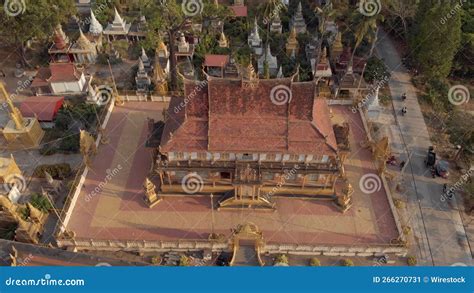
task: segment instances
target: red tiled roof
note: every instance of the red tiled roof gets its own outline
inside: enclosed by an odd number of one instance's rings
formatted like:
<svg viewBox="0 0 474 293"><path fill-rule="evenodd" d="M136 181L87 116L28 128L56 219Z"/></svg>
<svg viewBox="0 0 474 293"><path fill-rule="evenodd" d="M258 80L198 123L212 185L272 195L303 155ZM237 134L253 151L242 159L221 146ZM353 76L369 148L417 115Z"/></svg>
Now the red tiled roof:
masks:
<svg viewBox="0 0 474 293"><path fill-rule="evenodd" d="M247 6L233 6L233 5L229 7L233 10L233 11L236 17L246 17L248 15Z"/></svg>
<svg viewBox="0 0 474 293"><path fill-rule="evenodd" d="M48 122L53 121L58 111L62 105L65 97L47 96L33 96L22 102L20 106L20 110L22 114L26 117L32 117L36 116L39 121L46 121Z"/></svg>
<svg viewBox="0 0 474 293"><path fill-rule="evenodd" d="M73 63L51 63L48 68L40 68L37 73L32 83L32 87L45 86L51 83L58 82L74 82L79 80L81 76L82 72L76 68Z"/></svg>
<svg viewBox="0 0 474 293"><path fill-rule="evenodd" d="M240 80L220 79L213 79L209 80L206 87L198 90L198 85L191 81L185 81L185 88L186 98L173 97L169 109L169 117L166 123L161 143L162 151L205 151L228 152L267 152L301 154L330 155L336 152L337 144L330 120L328 107L324 99L315 98L316 94L316 86L313 82L293 83L289 77L284 79L260 80L257 88L243 87ZM276 86L291 88L292 97L289 103L278 105L272 102L271 93Z"/></svg>
<svg viewBox="0 0 474 293"><path fill-rule="evenodd" d="M206 54L205 57L204 66L215 67L224 67L229 61L229 56L227 55L220 55Z"/></svg>
<svg viewBox="0 0 474 293"><path fill-rule="evenodd" d="M350 47L345 47L337 62L336 63L336 71L341 72L345 72L352 56L352 51ZM366 59L356 56L354 56L353 63L353 70L356 72L362 72L364 67L366 63Z"/></svg>

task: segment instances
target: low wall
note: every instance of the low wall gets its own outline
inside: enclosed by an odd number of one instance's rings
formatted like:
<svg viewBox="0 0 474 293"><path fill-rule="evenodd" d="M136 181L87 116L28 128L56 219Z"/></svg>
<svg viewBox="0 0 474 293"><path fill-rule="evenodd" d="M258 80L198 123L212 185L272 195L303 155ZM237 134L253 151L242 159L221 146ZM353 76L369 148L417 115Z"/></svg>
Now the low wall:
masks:
<svg viewBox="0 0 474 293"><path fill-rule="evenodd" d="M221 241L192 240L186 241L181 240L173 241L161 241L103 240L90 240L70 239L64 240L58 239L57 242L60 247L73 248L77 250L132 251L147 252L186 251L209 250L216 252L231 250L231 242ZM407 252L407 248L403 247L386 245L381 244L352 246L322 245L275 244L269 243L262 248L262 253L267 253L274 254L279 253L299 255L305 255L344 256L359 256L363 257L372 256L380 256L386 254L394 254L398 256L406 256Z"/></svg>

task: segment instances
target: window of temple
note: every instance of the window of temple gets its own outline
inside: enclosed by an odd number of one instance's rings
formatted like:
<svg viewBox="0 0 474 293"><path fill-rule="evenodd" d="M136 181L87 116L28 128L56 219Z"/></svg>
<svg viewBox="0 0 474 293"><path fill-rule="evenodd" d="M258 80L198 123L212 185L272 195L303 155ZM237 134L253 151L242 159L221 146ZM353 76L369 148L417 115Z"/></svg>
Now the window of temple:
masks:
<svg viewBox="0 0 474 293"><path fill-rule="evenodd" d="M329 161L329 157L327 155L323 155L322 160L323 163L325 163Z"/></svg>
<svg viewBox="0 0 474 293"><path fill-rule="evenodd" d="M225 179L231 179L231 173L229 172L220 172L220 178Z"/></svg>
<svg viewBox="0 0 474 293"><path fill-rule="evenodd" d="M197 155L197 159L200 160L207 160L207 153L198 153Z"/></svg>
<svg viewBox="0 0 474 293"><path fill-rule="evenodd" d="M242 154L242 160L253 160L253 155L251 154L246 153Z"/></svg>
<svg viewBox="0 0 474 293"><path fill-rule="evenodd" d="M263 180L273 180L274 178L274 174L269 172L264 172L262 176L263 176Z"/></svg>
<svg viewBox="0 0 474 293"><path fill-rule="evenodd" d="M268 161L275 161L276 159L276 155L274 154L267 154L265 160Z"/></svg>
<svg viewBox="0 0 474 293"><path fill-rule="evenodd" d="M299 157L299 155L289 155L289 156L288 160L291 161L298 161Z"/></svg>
<svg viewBox="0 0 474 293"><path fill-rule="evenodd" d="M228 153L221 153L220 159L223 160L229 160L230 158L230 154Z"/></svg>
<svg viewBox="0 0 474 293"><path fill-rule="evenodd" d="M183 160L184 158L184 153L182 152L176 152L175 154L175 158L178 160Z"/></svg>
<svg viewBox="0 0 474 293"><path fill-rule="evenodd" d="M309 174L308 176L308 180L313 181L318 181L320 175L318 174Z"/></svg>

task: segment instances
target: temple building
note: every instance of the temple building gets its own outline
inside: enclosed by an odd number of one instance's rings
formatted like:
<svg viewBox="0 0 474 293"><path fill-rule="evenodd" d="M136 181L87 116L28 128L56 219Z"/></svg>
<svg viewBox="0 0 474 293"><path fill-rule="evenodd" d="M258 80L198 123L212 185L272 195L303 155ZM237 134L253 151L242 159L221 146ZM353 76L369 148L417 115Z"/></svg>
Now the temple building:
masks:
<svg viewBox="0 0 474 293"><path fill-rule="evenodd" d="M108 25L104 31L103 34L107 36L109 41L114 40L117 38L127 39L128 41L128 34L130 30L131 26L131 24L129 24L125 21L122 18L119 14L116 8L115 9L115 14L113 22L108 24Z"/></svg>
<svg viewBox="0 0 474 293"><path fill-rule="evenodd" d="M207 73L211 76L220 77L224 77L225 73L225 67L226 69L228 62L229 64L229 57L228 55L224 55L206 54L203 66L204 66Z"/></svg>
<svg viewBox="0 0 474 293"><path fill-rule="evenodd" d="M145 93L149 91L151 83L151 78L149 77L143 61L140 57L139 61L137 74L135 79L137 88L137 93Z"/></svg>
<svg viewBox="0 0 474 293"><path fill-rule="evenodd" d="M282 27L281 20L279 14L280 13L276 13L276 14L273 18L270 27L270 32L281 34L282 32Z"/></svg>
<svg viewBox="0 0 474 293"><path fill-rule="evenodd" d="M218 194L224 195L217 209L253 208L258 209L276 209L272 196L335 200L336 204L341 202L338 198L343 196L336 191L336 183L340 177L344 158L338 144L329 115L329 109L325 99L319 97L315 82L294 82L296 74L287 78L259 80L250 64L237 78L218 78L207 76L207 82L184 79L185 97L173 96L169 108L151 177L155 178L156 190L159 196L182 194L188 196ZM200 184L199 188L191 190L193 179ZM194 98L184 101L192 93ZM281 93L286 99L278 98ZM286 91L277 94L276 90ZM197 85L202 90L196 91Z"/></svg>
<svg viewBox="0 0 474 293"><path fill-rule="evenodd" d="M58 24L53 33L53 43L49 49L48 52L53 62L71 62L73 59L69 52L71 45L69 39L64 32L62 28L61 24Z"/></svg>
<svg viewBox="0 0 474 293"><path fill-rule="evenodd" d="M36 95L48 95L52 94L61 95L67 94L68 95L81 95L87 93L88 87L92 79L92 76L86 76L83 69L79 69L74 63L52 63L47 67L41 67L38 71L31 84L31 90Z"/></svg>
<svg viewBox="0 0 474 293"><path fill-rule="evenodd" d="M151 60L146 53L146 52L142 46L141 54L140 58L143 63L144 66L146 71L149 72L152 70L152 62Z"/></svg>
<svg viewBox="0 0 474 293"><path fill-rule="evenodd" d="M331 61L335 63L339 58L343 51L342 36L341 32L338 32L336 35L334 42L331 45L330 51L330 55Z"/></svg>
<svg viewBox="0 0 474 293"><path fill-rule="evenodd" d="M292 30L294 28L298 34L301 33L306 33L307 29L307 26L304 19L302 12L302 7L301 2L299 2L297 10L294 16L292 17L291 22L291 26Z"/></svg>
<svg viewBox="0 0 474 293"><path fill-rule="evenodd" d="M229 43L226 36L225 35L223 31L222 31L220 35L219 41L218 41L220 49L221 48L227 48L229 47Z"/></svg>
<svg viewBox="0 0 474 293"><path fill-rule="evenodd" d="M91 35L98 36L102 34L103 32L103 27L100 23L96 18L94 13L92 9L90 11L90 22L89 31L88 31Z"/></svg>
<svg viewBox="0 0 474 293"><path fill-rule="evenodd" d="M97 58L98 53L96 47L84 34L79 27L79 37L75 43L71 47L69 51L70 54L73 54L76 63L86 64L95 63Z"/></svg>
<svg viewBox="0 0 474 293"><path fill-rule="evenodd" d="M193 58L195 49L195 45L191 44L187 41L185 36L184 33L180 33L176 47L177 50L175 52L178 61L185 59L189 60Z"/></svg>
<svg viewBox="0 0 474 293"><path fill-rule="evenodd" d="M6 147L9 148L16 149L35 148L39 146L44 136L44 132L39 123L36 117L25 118L19 109L14 105L3 84L0 83L0 94L6 102L8 106L10 119L3 128L2 133L7 143Z"/></svg>
<svg viewBox="0 0 474 293"><path fill-rule="evenodd" d="M255 17L254 26L251 33L248 38L248 44L255 54L260 55L262 54L262 39L260 38L258 30L259 30L257 20Z"/></svg>
<svg viewBox="0 0 474 293"><path fill-rule="evenodd" d="M260 75L266 75L266 69L264 68L268 67L268 74L272 76L276 75L278 70L278 64L277 57L272 55L270 47L268 43L265 53L258 59L258 71Z"/></svg>
<svg viewBox="0 0 474 293"><path fill-rule="evenodd" d="M286 52L289 56L296 55L298 52L299 45L296 36L297 36L296 29L294 28L292 28L288 39L286 45Z"/></svg>
<svg viewBox="0 0 474 293"><path fill-rule="evenodd" d="M336 59L335 66L335 70L338 75L342 75L346 73L348 71L349 63L352 62L352 68L353 72L361 74L362 73L367 62L365 58L360 57L353 55L353 50L349 47L345 47L337 60Z"/></svg>
<svg viewBox="0 0 474 293"><path fill-rule="evenodd" d="M155 50L155 69L157 66L157 62L159 62L162 69L167 76L169 74L170 66L169 53L168 49L166 45L163 41L160 41L156 49Z"/></svg>
<svg viewBox="0 0 474 293"><path fill-rule="evenodd" d="M335 98L342 99L351 99L356 101L361 99L362 96L366 95L368 90L369 90L368 86L365 81L360 74L354 72L353 67L350 62L346 71L342 76L338 78L337 87Z"/></svg>

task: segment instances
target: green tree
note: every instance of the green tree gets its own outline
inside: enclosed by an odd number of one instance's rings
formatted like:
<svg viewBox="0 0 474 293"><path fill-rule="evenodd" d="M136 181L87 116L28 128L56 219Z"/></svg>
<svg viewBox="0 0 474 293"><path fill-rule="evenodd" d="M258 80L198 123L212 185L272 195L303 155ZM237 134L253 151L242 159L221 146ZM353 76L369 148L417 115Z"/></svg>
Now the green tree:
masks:
<svg viewBox="0 0 474 293"><path fill-rule="evenodd" d="M17 1L18 6L23 13L14 16L8 13L8 9L0 9L0 34L2 37L2 43L8 45L17 48L17 52L21 59L24 65L30 65L26 57L27 43L30 41L44 41L50 38L54 29L59 23L63 23L76 13L75 2L72 0L26 0L23 2Z"/></svg>
<svg viewBox="0 0 474 293"><path fill-rule="evenodd" d="M364 77L366 81L371 83L389 79L391 74L383 61L376 57L372 57L368 59L366 69L364 73Z"/></svg>
<svg viewBox="0 0 474 293"><path fill-rule="evenodd" d="M461 44L460 49L457 54L455 58L454 67L454 73L458 76L466 78L474 76L474 9L474 3L465 3L461 12L462 31L461 38Z"/></svg>
<svg viewBox="0 0 474 293"><path fill-rule="evenodd" d="M461 24L460 13L454 10L459 1L422 1L419 6L416 18L416 22L411 39L411 48L414 54L414 57L422 72L428 79L443 79L447 77L451 71L454 57L459 48L461 37Z"/></svg>
<svg viewBox="0 0 474 293"><path fill-rule="evenodd" d="M370 52L370 56L372 56L374 48L375 43L377 39L378 25L378 21L384 21L383 15L379 13L372 16L366 16L362 14L357 11L353 14L352 21L354 24L354 28L355 32L354 35L355 41L353 50L351 58L351 63L355 55L357 49L366 38L372 45Z"/></svg>

